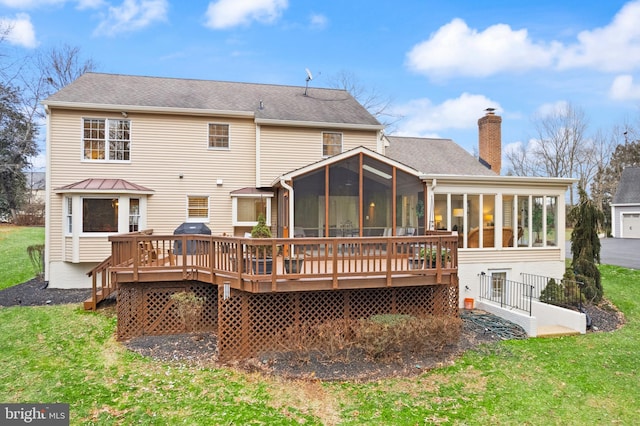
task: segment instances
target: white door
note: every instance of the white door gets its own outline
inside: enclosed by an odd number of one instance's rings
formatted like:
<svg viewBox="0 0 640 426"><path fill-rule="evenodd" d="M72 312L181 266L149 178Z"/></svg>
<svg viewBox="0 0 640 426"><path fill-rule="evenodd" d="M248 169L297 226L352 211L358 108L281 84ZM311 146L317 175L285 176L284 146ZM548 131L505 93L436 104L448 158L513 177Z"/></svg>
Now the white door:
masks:
<svg viewBox="0 0 640 426"><path fill-rule="evenodd" d="M621 237L626 238L640 238L640 213L636 213L632 214L622 214L622 228Z"/></svg>

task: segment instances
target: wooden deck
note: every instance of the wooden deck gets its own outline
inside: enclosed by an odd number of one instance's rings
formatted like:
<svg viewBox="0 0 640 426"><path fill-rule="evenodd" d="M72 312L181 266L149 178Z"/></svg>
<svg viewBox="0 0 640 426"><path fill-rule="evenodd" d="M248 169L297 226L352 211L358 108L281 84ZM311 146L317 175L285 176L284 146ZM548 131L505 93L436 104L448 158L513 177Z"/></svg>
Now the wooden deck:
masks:
<svg viewBox="0 0 640 426"><path fill-rule="evenodd" d="M94 296L91 301L97 303L96 292L110 293L119 283L158 282L193 280L218 285L227 285L233 289L253 293L315 291L452 284L457 283L457 237L447 233L435 232L430 235L407 237L385 237L260 239L199 235L153 235L129 234L110 237L112 244L111 262L101 273L110 277L106 284L111 290L98 288L94 281ZM93 271L96 277L102 271ZM95 309L95 303L88 307Z"/></svg>

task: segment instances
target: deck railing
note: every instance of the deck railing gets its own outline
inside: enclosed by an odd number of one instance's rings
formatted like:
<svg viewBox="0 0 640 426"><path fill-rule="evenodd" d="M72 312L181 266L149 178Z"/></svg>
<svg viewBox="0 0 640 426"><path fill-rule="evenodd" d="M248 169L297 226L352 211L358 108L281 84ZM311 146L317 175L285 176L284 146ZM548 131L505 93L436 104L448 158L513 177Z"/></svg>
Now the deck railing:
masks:
<svg viewBox="0 0 640 426"><path fill-rule="evenodd" d="M227 278L239 282L271 282L271 291L276 291L277 283L283 280L331 280L334 288L338 288L338 281L350 277L364 279L375 277L383 279L390 285L393 277L400 275L440 275L445 271L457 273L458 260L456 236L441 232L430 235L405 237L301 238L281 238L261 239L187 234L173 235L150 235L128 234L109 237L112 244L112 270L116 272L127 272L132 274L131 281L139 281L141 274L160 271L180 273L184 279L198 275L199 280L219 283Z"/></svg>
<svg viewBox="0 0 640 426"><path fill-rule="evenodd" d="M87 274L92 280L92 298L84 302L84 308L87 310L96 310L98 303L106 298L116 290L112 282L109 269L112 265L112 258L110 255L109 257L89 271Z"/></svg>

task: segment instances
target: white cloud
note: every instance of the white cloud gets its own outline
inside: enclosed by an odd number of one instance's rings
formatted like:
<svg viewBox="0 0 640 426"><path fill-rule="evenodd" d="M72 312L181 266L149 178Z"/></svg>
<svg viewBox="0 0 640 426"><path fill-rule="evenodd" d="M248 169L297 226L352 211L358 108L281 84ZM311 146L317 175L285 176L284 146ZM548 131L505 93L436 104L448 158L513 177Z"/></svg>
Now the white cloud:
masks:
<svg viewBox="0 0 640 426"><path fill-rule="evenodd" d="M207 20L205 26L215 29L223 29L245 24L249 24L252 20L269 23L274 21L279 17L283 10L287 8L288 4L287 0L219 0L209 4L206 14Z"/></svg>
<svg viewBox="0 0 640 426"><path fill-rule="evenodd" d="M615 16L609 25L589 31L583 31L577 35L578 43L567 47L558 61L558 67L562 69L583 67L596 69L601 71L612 72L627 71L640 68L640 1L634 1L626 4Z"/></svg>
<svg viewBox="0 0 640 426"><path fill-rule="evenodd" d="M6 37L7 41L11 44L29 48L35 48L38 44L36 38L35 31L29 15L24 13L18 13L15 18L0 18L0 29L9 31Z"/></svg>
<svg viewBox="0 0 640 426"><path fill-rule="evenodd" d="M536 110L534 115L540 117L545 117L555 115L567 110L569 106L568 101L560 100L562 101L557 101L553 103L545 103L540 105Z"/></svg>
<svg viewBox="0 0 640 426"><path fill-rule="evenodd" d="M426 40L415 45L407 54L407 67L416 72L424 74L432 78L439 78L460 76L485 77L503 72L524 71L536 69L553 69L557 70L578 69L590 69L605 72L627 72L640 68L640 0L634 0L623 6L607 26L579 32L574 43L564 44L558 41L540 41L531 39L526 29L515 30L505 24L492 25L483 31L471 28L462 20L457 18L440 28Z"/></svg>
<svg viewBox="0 0 640 426"><path fill-rule="evenodd" d="M77 3L77 9L87 9L91 8L94 9L105 4L105 0L0 0L0 5L21 10L34 9L41 7L55 5L62 5L66 3Z"/></svg>
<svg viewBox="0 0 640 426"><path fill-rule="evenodd" d="M487 107L495 107L498 114L502 111L498 103L482 95L463 93L457 98L447 100L437 106L428 99L424 98L411 101L404 105L394 108L393 114L405 117L397 126L398 130L393 134L427 137L435 137L439 131L453 129L471 129L477 127L477 119Z"/></svg>
<svg viewBox="0 0 640 426"><path fill-rule="evenodd" d="M105 5L105 0L77 0L77 9L83 10L86 9L96 9L104 5Z"/></svg>
<svg viewBox="0 0 640 426"><path fill-rule="evenodd" d="M640 100L640 84L634 84L633 77L630 75L621 75L615 78L609 90L609 95L611 99L624 101L627 100Z"/></svg>
<svg viewBox="0 0 640 426"><path fill-rule="evenodd" d="M328 19L325 15L319 14L312 14L310 18L310 24L311 28L319 30L321 30L327 27L328 23Z"/></svg>
<svg viewBox="0 0 640 426"><path fill-rule="evenodd" d="M167 20L168 0L125 0L119 7L109 7L108 12L108 16L103 19L94 32L94 34L111 36L134 31L144 28L156 22Z"/></svg>
<svg viewBox="0 0 640 426"><path fill-rule="evenodd" d="M552 62L555 52L559 47L558 43L544 44L537 44L530 40L526 30L512 30L510 26L503 24L494 25L481 32L470 28L462 19L454 19L434 33L429 39L414 46L407 55L407 64L410 69L432 77L463 76L485 77L506 70L514 71L548 67Z"/></svg>
<svg viewBox="0 0 640 426"><path fill-rule="evenodd" d="M23 9L23 10L28 9L36 8L42 6L61 4L63 4L68 0L0 0L0 5L5 6L10 8Z"/></svg>

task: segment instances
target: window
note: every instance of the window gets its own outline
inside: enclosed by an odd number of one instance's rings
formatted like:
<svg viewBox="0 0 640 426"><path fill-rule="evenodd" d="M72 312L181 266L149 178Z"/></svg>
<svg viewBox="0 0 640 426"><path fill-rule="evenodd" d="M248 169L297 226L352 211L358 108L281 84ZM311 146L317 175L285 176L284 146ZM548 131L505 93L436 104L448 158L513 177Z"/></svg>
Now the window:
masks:
<svg viewBox="0 0 640 426"><path fill-rule="evenodd" d="M209 123L208 148L229 148L229 125L225 124Z"/></svg>
<svg viewBox="0 0 640 426"><path fill-rule="evenodd" d="M504 301L506 294L506 290L507 272L503 271L491 271L491 278L490 299L496 301Z"/></svg>
<svg viewBox="0 0 640 426"><path fill-rule="evenodd" d="M139 199L133 199L133 198L129 200L129 232L139 232L140 206Z"/></svg>
<svg viewBox="0 0 640 426"><path fill-rule="evenodd" d="M83 124L83 158L87 160L130 161L130 120L84 119ZM104 130L108 128L108 133Z"/></svg>
<svg viewBox="0 0 640 426"><path fill-rule="evenodd" d="M209 213L209 198L206 196L188 196L187 216L187 220L197 222L208 221Z"/></svg>
<svg viewBox="0 0 640 426"><path fill-rule="evenodd" d="M109 120L109 160L129 161L130 157L130 122L127 120Z"/></svg>
<svg viewBox="0 0 640 426"><path fill-rule="evenodd" d="M323 132L323 156L328 157L342 152L342 133Z"/></svg>
<svg viewBox="0 0 640 426"><path fill-rule="evenodd" d="M233 226L253 226L257 224L259 215L263 214L265 218L267 225L270 226L271 222L270 212L271 208L271 200L272 196L261 196L239 196L233 197Z"/></svg>
<svg viewBox="0 0 640 426"><path fill-rule="evenodd" d="M66 233L71 234L73 230L73 225L72 227L73 222L72 217L73 219L73 206L72 199L71 197L67 197L65 198L66 218Z"/></svg>
<svg viewBox="0 0 640 426"><path fill-rule="evenodd" d="M549 196L545 197L546 213L546 246L557 246L558 242L557 227L558 227L557 220L557 197L552 197Z"/></svg>
<svg viewBox="0 0 640 426"><path fill-rule="evenodd" d="M118 198L85 198L82 200L83 214L83 233L110 232L118 232L118 206L119 202Z"/></svg>

